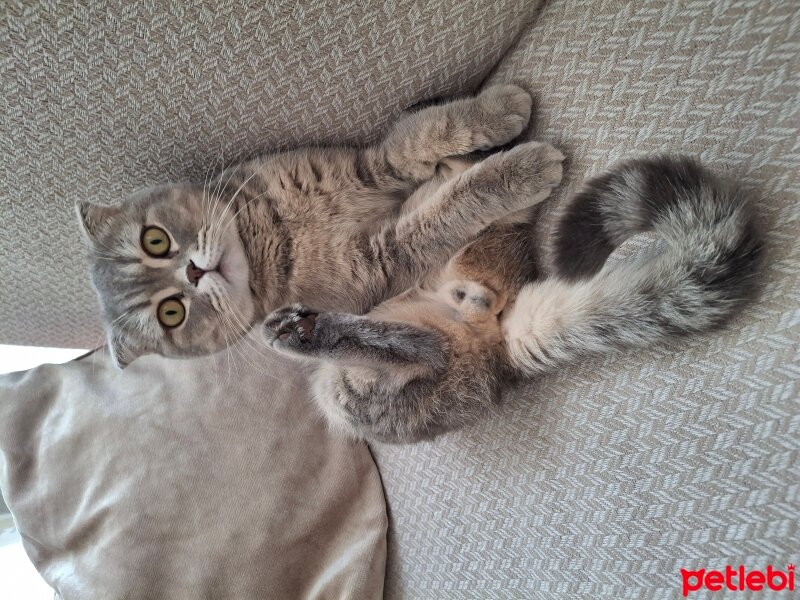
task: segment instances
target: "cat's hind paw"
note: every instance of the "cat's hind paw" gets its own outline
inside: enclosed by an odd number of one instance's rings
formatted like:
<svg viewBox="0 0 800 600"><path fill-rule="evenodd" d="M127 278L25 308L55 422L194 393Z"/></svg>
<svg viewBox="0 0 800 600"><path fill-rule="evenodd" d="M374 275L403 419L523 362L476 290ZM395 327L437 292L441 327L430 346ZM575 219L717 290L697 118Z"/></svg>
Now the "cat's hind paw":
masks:
<svg viewBox="0 0 800 600"><path fill-rule="evenodd" d="M475 103L477 120L473 137L473 148L480 150L485 150L499 146L511 141L523 132L529 123L532 107L532 99L530 94L521 87L511 84L502 84L492 86L486 89L475 98Z"/></svg>
<svg viewBox="0 0 800 600"><path fill-rule="evenodd" d="M475 281L463 280L453 280L446 283L442 288L443 300L458 312L465 321L481 321L496 316L502 309L506 301L505 295L499 295L487 287Z"/></svg>
<svg viewBox="0 0 800 600"><path fill-rule="evenodd" d="M532 141L521 144L504 153L496 154L479 164L485 171L485 175L498 181L507 192L507 200L512 204L507 207L509 211L520 210L536 204L548 197L552 189L560 183L562 178L564 155L557 149L545 142Z"/></svg>

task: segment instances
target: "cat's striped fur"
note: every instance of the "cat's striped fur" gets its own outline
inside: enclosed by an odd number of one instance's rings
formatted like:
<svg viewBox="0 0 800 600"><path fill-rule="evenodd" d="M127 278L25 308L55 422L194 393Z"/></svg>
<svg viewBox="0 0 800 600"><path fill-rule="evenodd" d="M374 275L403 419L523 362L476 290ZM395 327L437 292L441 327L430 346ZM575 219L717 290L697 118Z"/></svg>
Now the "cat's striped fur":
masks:
<svg viewBox="0 0 800 600"><path fill-rule="evenodd" d="M265 322L266 335L278 349L320 361L315 383L316 398L332 425L352 435L389 441L417 441L478 419L499 397L503 387L516 378L528 377L569 364L582 356L616 349L651 345L670 337L709 330L722 324L753 295L762 244L744 191L721 181L691 159L661 157L629 161L588 182L581 192L564 202L543 240L532 236L532 224L497 224L457 257L445 271L419 287L380 305L364 317L293 307L274 314ZM663 249L607 264L608 255L630 236L648 230L663 239Z"/></svg>
<svg viewBox="0 0 800 600"><path fill-rule="evenodd" d="M109 347L116 363L122 367L144 353L181 357L210 353L232 344L272 310L293 302L309 303L319 308L361 312L415 284L422 275L441 266L491 222L543 200L560 181L563 156L548 144L530 142L478 162L450 158L506 144L527 126L531 109L531 96L517 86L503 85L487 89L480 96L429 107L401 118L382 142L365 148L334 148L298 150L247 161L203 183L174 184L143 190L120 205L105 207L81 201L77 209L89 251L90 271L108 330ZM162 257L148 256L141 244L144 230L155 225L169 235L170 251ZM178 327L166 328L157 319L158 306L168 298L181 302L187 315ZM436 173L448 172L446 184L431 186ZM205 274L195 282L190 274L199 270Z"/></svg>
<svg viewBox="0 0 800 600"><path fill-rule="evenodd" d="M81 202L78 211L88 244L92 277L108 327L111 352L120 367L146 352L185 357L215 351L230 345L266 316L263 331L273 348L310 360L316 400L332 426L359 437L397 441L419 440L478 419L499 398L502 387L513 380L561 367L583 355L657 343L664 338L712 329L730 317L752 293L762 243L743 190L722 182L691 159L662 157L629 161L588 182L583 191L563 202L549 219L539 219L538 204L560 180L562 155L546 143L529 142L485 157L475 152L507 144L527 126L532 99L518 87L507 85L490 88L477 97L428 107L401 119L383 141L371 147L298 150L243 163L200 185L184 184L145 190L120 206L102 207ZM661 251L606 265L609 254L632 234L652 230L665 242ZM170 252L157 258L143 252L142 241L147 226L159 226L169 235ZM187 316L177 327L161 326L156 313L166 299L179 300Z"/></svg>

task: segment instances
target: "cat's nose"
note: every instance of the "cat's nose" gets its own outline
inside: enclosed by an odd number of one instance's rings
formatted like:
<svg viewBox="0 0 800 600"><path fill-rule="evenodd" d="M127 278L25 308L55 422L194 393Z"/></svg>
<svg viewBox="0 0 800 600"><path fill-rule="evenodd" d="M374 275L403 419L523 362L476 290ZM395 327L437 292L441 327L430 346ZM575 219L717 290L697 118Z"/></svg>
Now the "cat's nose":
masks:
<svg viewBox="0 0 800 600"><path fill-rule="evenodd" d="M190 283L196 286L201 278L206 272L204 269L197 267L191 260L186 269L187 278Z"/></svg>

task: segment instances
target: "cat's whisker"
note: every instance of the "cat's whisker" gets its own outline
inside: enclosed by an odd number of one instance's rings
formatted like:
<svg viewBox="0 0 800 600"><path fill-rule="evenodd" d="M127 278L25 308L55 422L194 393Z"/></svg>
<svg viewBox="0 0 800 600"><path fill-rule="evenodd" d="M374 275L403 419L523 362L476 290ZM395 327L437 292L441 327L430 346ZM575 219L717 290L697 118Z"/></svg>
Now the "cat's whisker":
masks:
<svg viewBox="0 0 800 600"><path fill-rule="evenodd" d="M230 347L231 345L227 333L227 329L219 311L213 310L213 306L208 298L199 297L198 301L207 305L212 308L212 313L217 318L225 343L225 349L228 369L228 378L227 385L230 385L231 363L231 351Z"/></svg>
<svg viewBox="0 0 800 600"><path fill-rule="evenodd" d="M256 341L252 340L246 334L240 337L239 342L261 358L268 360L270 358L269 354L265 353L266 346L263 348L259 348ZM236 323L238 329L241 325L236 318L232 312L228 318Z"/></svg>
<svg viewBox="0 0 800 600"><path fill-rule="evenodd" d="M227 332L226 334L224 329L223 334L225 335L227 347L238 354L242 361L244 361L248 366L257 371L261 370L259 365L238 345L242 342L246 345L246 338L240 337L231 341L228 340ZM231 322L227 315L223 312L219 312L218 315L221 319L221 323L225 324L226 322L229 329L235 333L231 336L238 335L236 328ZM271 373L266 373L269 377L274 377Z"/></svg>
<svg viewBox="0 0 800 600"><path fill-rule="evenodd" d="M228 291L214 285L213 289L217 292L217 301L224 306L224 310L218 312L228 325L233 334L234 340L233 345L244 361L256 370L263 369L260 365L254 362L251 356L245 353L242 348L246 348L259 357L267 361L271 359L268 347L265 342L261 348L257 341L249 339L248 334L252 327L246 323L243 317L236 309L229 297ZM264 373L276 380L280 379L269 373ZM294 373L299 374L299 372L289 369ZM229 343L227 335L225 343Z"/></svg>
<svg viewBox="0 0 800 600"><path fill-rule="evenodd" d="M120 315L104 327L95 344L95 348L100 348L103 354L102 359L105 360L106 356L106 348L109 344L108 341L109 333L113 331L113 327L125 318L126 324L128 319L132 316L133 309L129 309ZM95 371L95 364L93 361L92 368L93 376ZM103 343L104 339L106 343Z"/></svg>
<svg viewBox="0 0 800 600"><path fill-rule="evenodd" d="M216 166L216 162L213 162L208 165L204 172L203 179L203 196L204 200L208 198L208 194L210 190L210 186Z"/></svg>
<svg viewBox="0 0 800 600"><path fill-rule="evenodd" d="M248 334L252 327L246 323L243 315L239 314L231 301L226 290L222 289L217 289L219 302L224 305L224 311L226 319L232 326L240 342L260 357L265 359L269 359L269 355L263 352L267 348L265 343L263 348L259 348L256 342L249 338Z"/></svg>
<svg viewBox="0 0 800 600"><path fill-rule="evenodd" d="M208 197L208 208L207 219L204 215L203 223L210 227L211 223L215 220L220 201L222 191L227 183L238 169L241 163L237 164L233 170L228 176L228 180L223 185L223 180L225 175L224 158L224 154L220 151L220 159L221 171L216 177L216 183L212 193L209 182Z"/></svg>
<svg viewBox="0 0 800 600"><path fill-rule="evenodd" d="M214 180L213 174L216 169L216 162L209 167L207 180L204 184L203 193L203 202L204 206L202 222L204 226L210 224L216 213L216 204L218 203L211 193L211 185ZM219 159L219 164L222 171L215 177L220 181L224 172L224 154L221 149Z"/></svg>
<svg viewBox="0 0 800 600"><path fill-rule="evenodd" d="M226 326L219 313L217 313L217 317L219 321L225 341L226 355L227 359L228 381L228 385L230 385L231 365L232 352L231 351L231 346L226 330Z"/></svg>
<svg viewBox="0 0 800 600"><path fill-rule="evenodd" d="M231 343L231 348L236 352L243 362L251 368L256 371L263 371L262 366L256 363L252 357L247 353L244 350L240 344L241 340L236 340ZM271 377L274 377L269 373L263 373Z"/></svg>
<svg viewBox="0 0 800 600"><path fill-rule="evenodd" d="M228 176L223 183L222 181L225 174L224 168L219 177L215 191L215 199L219 202L221 198L223 192L230 182L233 177L238 171L240 167L245 163L240 161L231 171Z"/></svg>
<svg viewBox="0 0 800 600"><path fill-rule="evenodd" d="M235 192L222 212L220 216L219 221L221 222L225 214L241 189L259 172L255 169L249 178L247 178ZM219 193L217 196L218 203L221 204L222 192L226 189L241 165L248 161L243 161L238 163L225 182L225 184L219 189Z"/></svg>
<svg viewBox="0 0 800 600"><path fill-rule="evenodd" d="M215 225L218 228L222 223L225 216L232 205L235 201L238 195L247 183L255 177L259 172L254 170L252 174L248 177L245 180L234 193L231 197L220 216L220 217Z"/></svg>
<svg viewBox="0 0 800 600"><path fill-rule="evenodd" d="M94 246L91 251L92 252L99 255L103 255L107 257L116 258L124 258L122 254L117 250L108 246L102 239L98 239L94 241Z"/></svg>

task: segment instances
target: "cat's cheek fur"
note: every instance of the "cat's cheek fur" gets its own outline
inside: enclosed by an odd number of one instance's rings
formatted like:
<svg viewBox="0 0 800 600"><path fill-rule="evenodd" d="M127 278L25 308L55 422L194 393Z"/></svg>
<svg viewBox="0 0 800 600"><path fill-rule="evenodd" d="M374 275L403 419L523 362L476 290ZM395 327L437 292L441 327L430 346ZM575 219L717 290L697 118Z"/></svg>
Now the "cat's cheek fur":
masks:
<svg viewBox="0 0 800 600"><path fill-rule="evenodd" d="M219 259L218 268L221 277L227 282L230 294L239 311L240 315L249 325L253 325L258 313L255 297L250 288L250 281L249 266L242 242L238 233L234 230L226 237L224 250Z"/></svg>

